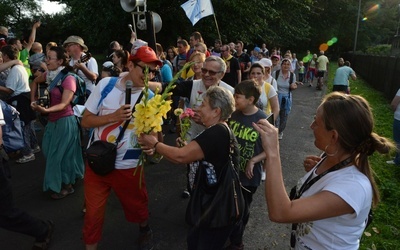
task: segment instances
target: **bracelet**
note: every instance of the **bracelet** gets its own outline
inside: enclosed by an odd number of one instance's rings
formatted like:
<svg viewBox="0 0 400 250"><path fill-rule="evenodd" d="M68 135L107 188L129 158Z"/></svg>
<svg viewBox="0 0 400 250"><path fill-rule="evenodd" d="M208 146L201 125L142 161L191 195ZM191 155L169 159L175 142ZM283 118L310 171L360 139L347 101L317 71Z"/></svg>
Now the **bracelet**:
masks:
<svg viewBox="0 0 400 250"><path fill-rule="evenodd" d="M161 142L158 141L154 144L153 148L156 149L157 144Z"/></svg>

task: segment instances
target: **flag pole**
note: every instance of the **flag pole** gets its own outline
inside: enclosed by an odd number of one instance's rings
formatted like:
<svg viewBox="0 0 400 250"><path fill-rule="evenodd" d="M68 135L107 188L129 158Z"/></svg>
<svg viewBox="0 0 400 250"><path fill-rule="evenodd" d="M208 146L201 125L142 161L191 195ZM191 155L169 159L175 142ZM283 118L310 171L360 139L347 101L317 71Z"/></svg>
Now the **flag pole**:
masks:
<svg viewBox="0 0 400 250"><path fill-rule="evenodd" d="M222 41L219 29L217 21L215 14L216 13L213 14L216 26L218 34L219 39L221 42L222 44Z"/></svg>

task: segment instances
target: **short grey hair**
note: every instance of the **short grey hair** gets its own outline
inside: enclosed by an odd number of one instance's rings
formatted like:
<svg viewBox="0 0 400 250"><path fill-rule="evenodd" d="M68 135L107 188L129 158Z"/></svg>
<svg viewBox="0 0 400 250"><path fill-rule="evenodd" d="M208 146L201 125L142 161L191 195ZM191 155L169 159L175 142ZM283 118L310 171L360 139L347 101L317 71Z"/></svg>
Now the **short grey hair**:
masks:
<svg viewBox="0 0 400 250"><path fill-rule="evenodd" d="M214 61L218 63L219 63L220 67L220 72L221 72L225 73L226 71L226 64L223 60L222 58L215 56L210 56L206 58L205 62L209 62Z"/></svg>
<svg viewBox="0 0 400 250"><path fill-rule="evenodd" d="M221 115L220 120L222 121L226 121L231 115L235 109L235 102L232 93L226 89L218 86L211 86L207 91L205 96L208 100L209 104L212 109L220 108L221 110Z"/></svg>

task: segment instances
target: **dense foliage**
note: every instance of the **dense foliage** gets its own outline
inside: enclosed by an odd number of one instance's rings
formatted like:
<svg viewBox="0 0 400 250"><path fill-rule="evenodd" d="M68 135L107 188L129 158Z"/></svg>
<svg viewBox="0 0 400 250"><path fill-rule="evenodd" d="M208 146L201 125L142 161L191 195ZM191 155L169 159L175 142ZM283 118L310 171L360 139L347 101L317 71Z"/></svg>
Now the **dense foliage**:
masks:
<svg viewBox="0 0 400 250"><path fill-rule="evenodd" d="M338 37L338 42L329 48L330 54L337 54L344 51L352 51L354 43L359 0L338 0L334 1L324 0L250 0L246 1L220 0L212 0L216 18L210 16L202 19L193 27L180 6L185 0L148 0L147 5L147 10L154 11L162 17L163 29L156 35L157 41L165 46L174 45L178 36L188 39L190 33L196 30L200 31L203 35L207 44L212 45L214 40L219 37L218 30L224 43L239 39L243 40L249 49L266 41L269 48L279 47L283 50L304 51L308 49L318 51L319 45L328 41L334 37ZM117 40L126 43L129 39L130 33L127 25L132 23L132 16L121 8L119 0L57 0L69 6L64 13L53 15L41 15L47 24L46 28L38 30L38 40L44 43L53 40L57 42L63 41L68 35L75 34L82 36L92 51L99 52L106 50L110 41ZM398 30L399 11L398 0L381 0L372 2L368 1L361 1L361 19L367 17L366 21L360 21L357 43L357 50L365 51L368 46L380 44L390 44L392 38ZM0 17L5 23L0 25L10 26L20 36L29 34L33 19L40 15L40 8L36 0L3 0L0 4ZM138 36L146 39L147 33L139 30ZM219 29L215 28L217 20Z"/></svg>

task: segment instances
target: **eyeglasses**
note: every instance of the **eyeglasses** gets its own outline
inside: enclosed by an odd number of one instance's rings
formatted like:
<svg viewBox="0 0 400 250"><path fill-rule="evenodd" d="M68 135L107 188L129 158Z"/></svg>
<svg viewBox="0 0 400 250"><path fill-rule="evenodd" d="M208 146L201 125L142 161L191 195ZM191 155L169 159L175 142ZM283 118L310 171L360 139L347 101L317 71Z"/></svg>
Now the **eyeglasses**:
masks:
<svg viewBox="0 0 400 250"><path fill-rule="evenodd" d="M143 74L145 74L146 68L146 67L148 68L148 72L150 73L154 73L155 74L159 72L159 70L157 69L152 69L149 67L145 65L145 66L140 65L136 63L135 65L142 69Z"/></svg>
<svg viewBox="0 0 400 250"><path fill-rule="evenodd" d="M47 56L46 58L48 61L53 60L57 60L57 58L52 58Z"/></svg>
<svg viewBox="0 0 400 250"><path fill-rule="evenodd" d="M208 73L210 76L215 76L216 74L222 72L220 71L216 71L210 70L203 68L201 70L204 75Z"/></svg>

